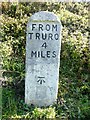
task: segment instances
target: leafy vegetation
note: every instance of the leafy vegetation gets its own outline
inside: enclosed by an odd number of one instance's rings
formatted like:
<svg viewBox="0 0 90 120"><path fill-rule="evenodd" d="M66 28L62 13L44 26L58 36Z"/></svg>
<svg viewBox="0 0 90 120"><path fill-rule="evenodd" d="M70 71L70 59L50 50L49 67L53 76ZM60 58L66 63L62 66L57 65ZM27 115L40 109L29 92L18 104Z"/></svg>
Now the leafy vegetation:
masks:
<svg viewBox="0 0 90 120"><path fill-rule="evenodd" d="M90 76L90 59L89 36L90 28L88 24L88 11L89 3L18 3L20 4L14 3L2 3L2 16L1 14L2 19L0 20L1 24L1 31L0 33L2 37L0 48L0 52L2 56L3 62L3 69L5 70L3 73L3 77L8 81L3 85L2 100L2 118L6 119L15 118L15 119L22 118L36 119L45 118L55 118L68 120L72 120L76 119L81 120L89 120L90 116L90 82L89 84ZM27 106L24 102L24 91L25 69L25 56L26 34L26 28L27 22L30 16L34 13L41 10L50 11L55 13L60 19L63 27L62 34L62 42L60 66L60 73L59 86L57 103L55 105L45 108L37 108L34 106Z"/></svg>

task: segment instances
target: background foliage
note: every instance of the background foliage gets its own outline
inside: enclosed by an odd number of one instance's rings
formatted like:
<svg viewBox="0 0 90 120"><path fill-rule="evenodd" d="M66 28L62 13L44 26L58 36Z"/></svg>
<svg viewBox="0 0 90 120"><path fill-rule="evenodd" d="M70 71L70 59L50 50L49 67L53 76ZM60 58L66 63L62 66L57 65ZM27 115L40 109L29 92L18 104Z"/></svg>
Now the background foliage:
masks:
<svg viewBox="0 0 90 120"><path fill-rule="evenodd" d="M2 37L0 48L0 52L2 56L3 62L3 69L5 70L3 73L3 77L5 78L6 82L3 83L3 105L2 103L3 109L3 118L29 118L33 119L46 118L56 118L68 120L80 119L81 120L89 120L90 116L90 82L89 84L90 76L90 57L89 40L89 36L90 28L88 24L88 11L89 3L37 3L33 2L35 3L2 3L2 13L0 23L1 21L1 30L0 34ZM55 13L60 19L63 27L62 34L62 41L60 71L59 88L58 95L57 104L54 105L46 108L37 108L33 106L29 106L29 108L24 102L24 94L25 66L25 56L26 34L26 28L27 22L30 16L36 12L41 11L41 10L50 11Z"/></svg>

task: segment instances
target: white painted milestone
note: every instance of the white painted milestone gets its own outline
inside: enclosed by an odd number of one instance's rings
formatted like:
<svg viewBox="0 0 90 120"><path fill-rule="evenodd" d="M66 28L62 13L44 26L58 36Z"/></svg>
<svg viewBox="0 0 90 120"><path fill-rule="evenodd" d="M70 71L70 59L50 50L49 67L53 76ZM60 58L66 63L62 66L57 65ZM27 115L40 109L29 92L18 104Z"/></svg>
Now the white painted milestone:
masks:
<svg viewBox="0 0 90 120"><path fill-rule="evenodd" d="M25 103L29 105L34 104L32 105L41 106L47 106L51 105L56 102L58 90L59 71L60 58L61 40L61 23L57 16L53 13L52 12L40 11L42 12L38 12L31 16L29 20L27 25L26 50L26 69L25 88Z"/></svg>

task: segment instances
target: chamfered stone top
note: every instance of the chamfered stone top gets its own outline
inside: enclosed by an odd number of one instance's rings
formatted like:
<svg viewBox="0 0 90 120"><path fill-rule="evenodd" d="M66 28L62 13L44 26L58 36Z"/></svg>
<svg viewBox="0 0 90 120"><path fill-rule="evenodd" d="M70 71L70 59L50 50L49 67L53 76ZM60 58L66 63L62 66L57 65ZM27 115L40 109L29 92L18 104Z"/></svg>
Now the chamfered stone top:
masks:
<svg viewBox="0 0 90 120"><path fill-rule="evenodd" d="M60 22L60 20L58 18L54 13L46 11L41 11L36 13L30 17L29 22L32 21L54 21L52 22L56 21L54 22Z"/></svg>

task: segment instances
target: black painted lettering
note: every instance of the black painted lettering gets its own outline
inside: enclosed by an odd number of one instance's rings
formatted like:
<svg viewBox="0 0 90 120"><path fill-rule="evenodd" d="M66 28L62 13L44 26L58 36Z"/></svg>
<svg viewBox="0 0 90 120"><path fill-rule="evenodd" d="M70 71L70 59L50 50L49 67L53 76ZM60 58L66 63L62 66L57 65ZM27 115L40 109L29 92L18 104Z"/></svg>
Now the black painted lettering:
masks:
<svg viewBox="0 0 90 120"><path fill-rule="evenodd" d="M42 38L44 41L47 37L47 34L45 33L46 34L42 33Z"/></svg>
<svg viewBox="0 0 90 120"><path fill-rule="evenodd" d="M56 51L53 51L52 54L53 54L52 57L55 58L56 56Z"/></svg>
<svg viewBox="0 0 90 120"><path fill-rule="evenodd" d="M48 31L50 31L50 26L51 25L47 24L45 29Z"/></svg>
<svg viewBox="0 0 90 120"><path fill-rule="evenodd" d="M54 34L50 33L48 35L48 40L53 40L53 35Z"/></svg>
<svg viewBox="0 0 90 120"><path fill-rule="evenodd" d="M47 57L50 58L50 51L47 51Z"/></svg>
<svg viewBox="0 0 90 120"><path fill-rule="evenodd" d="M47 46L46 42L44 43L43 44L41 47L47 48Z"/></svg>
<svg viewBox="0 0 90 120"><path fill-rule="evenodd" d="M33 33L28 33L29 35L29 39L33 39L32 38Z"/></svg>
<svg viewBox="0 0 90 120"><path fill-rule="evenodd" d="M37 57L37 51L31 51L31 57Z"/></svg>
<svg viewBox="0 0 90 120"><path fill-rule="evenodd" d="M59 39L59 35L56 33L54 36L55 40L58 40Z"/></svg>
<svg viewBox="0 0 90 120"><path fill-rule="evenodd" d="M57 31L57 25L52 25L52 31Z"/></svg>
<svg viewBox="0 0 90 120"><path fill-rule="evenodd" d="M41 24L39 24L39 32L40 30L43 31L43 25Z"/></svg>
<svg viewBox="0 0 90 120"><path fill-rule="evenodd" d="M40 33L36 33L36 39L39 39L40 41Z"/></svg>
<svg viewBox="0 0 90 120"><path fill-rule="evenodd" d="M40 57L40 51L38 51L37 56Z"/></svg>
<svg viewBox="0 0 90 120"><path fill-rule="evenodd" d="M44 58L45 58L44 53L43 55L43 51L41 51L41 57Z"/></svg>
<svg viewBox="0 0 90 120"><path fill-rule="evenodd" d="M35 28L36 24L32 24L32 32L34 28Z"/></svg>

